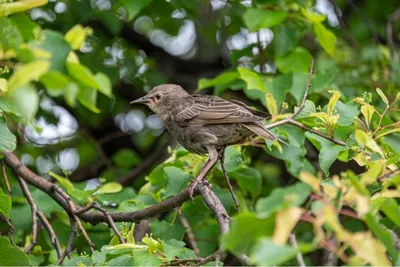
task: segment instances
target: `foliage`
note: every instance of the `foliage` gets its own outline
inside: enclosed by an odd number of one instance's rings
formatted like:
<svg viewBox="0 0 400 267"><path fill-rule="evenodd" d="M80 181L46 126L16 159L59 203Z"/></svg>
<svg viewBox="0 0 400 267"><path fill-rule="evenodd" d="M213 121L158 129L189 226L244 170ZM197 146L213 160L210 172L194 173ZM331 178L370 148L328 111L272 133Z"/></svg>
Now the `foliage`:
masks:
<svg viewBox="0 0 400 267"><path fill-rule="evenodd" d="M331 9L320 9L313 0L249 1L193 1L173 0L65 1L49 2L40 0L10 1L0 2L0 148L3 165L0 183L0 265L59 265L56 245L40 214L49 220L62 249L72 254L61 263L65 265L194 265L220 249L222 264L297 265L299 256L309 265L324 264L320 251L332 254L338 261L329 265L399 265L398 237L400 226L400 134L400 67L395 46L399 36L391 36L384 30L391 25L394 33L399 32L400 24L392 19L399 1L366 1L360 8L351 1L324 1ZM257 140L226 148L225 167L239 203L240 214L236 209L219 163L207 176L214 192L232 218L229 233L219 233L218 221L199 196L177 208L164 211L148 221L150 234L138 234L142 226L135 221L115 222L117 231L111 228L111 224L82 222L82 229L74 225L74 219L51 193L42 191L37 184L29 185L28 191L40 211L35 211L16 173L20 167L13 169L7 160L7 152L14 152L24 164L45 179L58 185L79 208L98 202L104 214L141 211L180 194L205 163L206 157L191 154L180 146L168 150L168 158L163 158L164 147L170 144L162 134L155 118L146 110L128 106L129 101L142 95L156 85L169 82L179 83L192 92L213 88L213 93L228 99L239 99L271 114L266 125L279 124L272 130L286 143L274 144ZM309 69L313 58L316 64L306 102L303 98L308 85ZM179 37L188 24L196 34L192 39ZM77 237L68 249L69 233L80 232ZM84 230L95 245L94 253L85 239ZM294 119L293 123L278 124L286 119ZM41 225L35 235L35 220ZM214 256L207 264L218 264ZM120 242L118 231L127 242ZM236 257L225 257L227 251ZM182 50L192 41L190 49Z"/></svg>

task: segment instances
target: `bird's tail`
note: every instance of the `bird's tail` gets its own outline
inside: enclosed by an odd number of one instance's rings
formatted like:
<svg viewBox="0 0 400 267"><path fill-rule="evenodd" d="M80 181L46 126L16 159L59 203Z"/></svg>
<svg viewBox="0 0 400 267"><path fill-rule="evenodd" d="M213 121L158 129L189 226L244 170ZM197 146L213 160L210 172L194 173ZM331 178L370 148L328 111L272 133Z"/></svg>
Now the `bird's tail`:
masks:
<svg viewBox="0 0 400 267"><path fill-rule="evenodd" d="M259 123L252 123L250 124L244 124L245 127L259 136L267 140L277 140L278 138L276 135L267 129L266 129L262 123L258 124Z"/></svg>

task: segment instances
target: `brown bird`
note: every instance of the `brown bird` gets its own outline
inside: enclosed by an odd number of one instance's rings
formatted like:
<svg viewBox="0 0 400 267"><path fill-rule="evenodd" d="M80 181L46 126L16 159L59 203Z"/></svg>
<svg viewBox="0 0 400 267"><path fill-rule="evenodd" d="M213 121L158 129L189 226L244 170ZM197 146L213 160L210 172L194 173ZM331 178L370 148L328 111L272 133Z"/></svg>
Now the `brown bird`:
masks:
<svg viewBox="0 0 400 267"><path fill-rule="evenodd" d="M243 143L252 137L257 135L267 140L276 140L277 138L273 133L266 129L263 123L265 113L252 108L242 102L234 100L226 100L216 96L195 94L193 95L188 94L181 86L173 84L165 84L154 87L147 95L131 102L131 104L138 103L145 104L154 112L158 115L170 133L177 139L180 144L190 152L203 155L208 154L209 159L199 174L190 186L189 191L191 198L195 187L217 161L220 154L222 154L226 146Z"/></svg>

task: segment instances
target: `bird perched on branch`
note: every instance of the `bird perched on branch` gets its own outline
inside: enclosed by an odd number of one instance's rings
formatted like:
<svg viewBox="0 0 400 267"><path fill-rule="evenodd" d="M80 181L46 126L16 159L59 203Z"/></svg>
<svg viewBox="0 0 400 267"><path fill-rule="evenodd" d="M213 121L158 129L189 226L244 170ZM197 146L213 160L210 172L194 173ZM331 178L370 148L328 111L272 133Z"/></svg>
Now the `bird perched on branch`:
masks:
<svg viewBox="0 0 400 267"><path fill-rule="evenodd" d="M173 84L165 84L154 87L147 95L131 102L131 104L139 103L145 104L154 112L158 115L170 133L177 139L180 144L190 152L203 155L208 154L209 159L190 187L189 193L192 198L194 188L217 161L219 157L223 152L226 146L243 143L252 137L257 135L267 140L277 140L276 136L264 127L264 113L250 107L243 102L232 100L226 100L216 96L195 94L193 95L188 94L181 86Z"/></svg>

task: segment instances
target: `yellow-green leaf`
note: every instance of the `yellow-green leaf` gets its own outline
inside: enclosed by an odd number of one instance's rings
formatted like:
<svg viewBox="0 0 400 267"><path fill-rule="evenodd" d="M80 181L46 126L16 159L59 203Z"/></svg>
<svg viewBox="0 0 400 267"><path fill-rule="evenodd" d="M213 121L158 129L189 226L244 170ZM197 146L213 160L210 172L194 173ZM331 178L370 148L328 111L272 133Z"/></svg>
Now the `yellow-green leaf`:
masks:
<svg viewBox="0 0 400 267"><path fill-rule="evenodd" d="M375 182L378 176L382 171L382 170L385 165L383 160L380 160L373 163L369 170L362 175L361 180L360 182L364 184L365 185L371 184Z"/></svg>
<svg viewBox="0 0 400 267"><path fill-rule="evenodd" d="M266 103L268 111L271 115L273 119L278 113L278 110L276 101L272 94L271 93L267 93L266 96Z"/></svg>
<svg viewBox="0 0 400 267"><path fill-rule="evenodd" d="M324 21L326 17L325 15L312 11L307 9L301 8L301 10L303 14L308 21L312 23L319 23Z"/></svg>
<svg viewBox="0 0 400 267"><path fill-rule="evenodd" d="M112 86L110 81L108 77L103 73L99 72L95 74L94 77L97 82L97 83L99 86L97 89L103 94L111 98L113 97L112 90Z"/></svg>
<svg viewBox="0 0 400 267"><path fill-rule="evenodd" d="M280 212L279 212L276 217L275 229L273 235L272 240L277 244L281 245L285 245L287 242L289 236L296 225L303 211L301 208L297 207L290 207Z"/></svg>
<svg viewBox="0 0 400 267"><path fill-rule="evenodd" d="M5 16L7 16L14 13L23 12L30 9L48 4L48 0L25 0L23 1L15 1L11 3L6 3L2 2L0 5L0 17Z"/></svg>
<svg viewBox="0 0 400 267"><path fill-rule="evenodd" d="M318 39L318 41L321 46L325 51L327 53L330 55L333 55L335 50L336 40L336 36L330 31L321 23L318 22L313 25L314 34L315 33Z"/></svg>
<svg viewBox="0 0 400 267"><path fill-rule="evenodd" d="M388 105L389 103L387 98L384 94L380 88L377 88L376 90L379 95L384 103Z"/></svg>
<svg viewBox="0 0 400 267"><path fill-rule="evenodd" d="M358 257L362 258L369 262L373 266L392 266L392 265L388 258L386 254L386 250L382 243L375 239L370 232L360 232L353 235L349 240L352 248Z"/></svg>
<svg viewBox="0 0 400 267"><path fill-rule="evenodd" d="M9 91L8 90L8 83L7 79L3 78L0 78L0 91L5 92Z"/></svg>
<svg viewBox="0 0 400 267"><path fill-rule="evenodd" d="M99 189L100 190L96 193L99 194L116 193L121 191L123 188L121 184L114 182L110 182L105 184Z"/></svg>
<svg viewBox="0 0 400 267"><path fill-rule="evenodd" d="M65 40L70 44L72 49L75 50L80 49L82 45L86 38L86 33L85 29L82 25L78 24L77 24L68 31L65 35Z"/></svg>
<svg viewBox="0 0 400 267"><path fill-rule="evenodd" d="M365 146L371 150L381 155L382 158L385 158L382 150L371 136L361 130L356 130L355 134L355 138L358 144L362 146Z"/></svg>
<svg viewBox="0 0 400 267"><path fill-rule="evenodd" d="M369 127L372 117L375 111L375 109L372 105L368 104L364 104L361 108L361 112L363 115L365 119L365 121L368 127Z"/></svg>
<svg viewBox="0 0 400 267"><path fill-rule="evenodd" d="M264 91L266 91L266 87L264 83L259 74L246 68L240 67L237 68L237 69L241 79L246 82L247 86L247 89L254 89Z"/></svg>
<svg viewBox="0 0 400 267"><path fill-rule="evenodd" d="M337 101L338 101L341 95L340 92L336 91L335 91L331 97L328 104L327 109L327 113L329 117L333 116L333 115Z"/></svg>
<svg viewBox="0 0 400 267"><path fill-rule="evenodd" d="M321 180L321 179L308 172L306 172L302 171L299 176L299 179L303 182L311 186L316 193L320 193L321 191L321 186L320 188Z"/></svg>
<svg viewBox="0 0 400 267"><path fill-rule="evenodd" d="M8 87L10 92L24 85L33 80L37 80L38 79L49 70L50 66L50 62L48 61L34 61L29 63L28 63L17 69L10 78L9 80Z"/></svg>
<svg viewBox="0 0 400 267"><path fill-rule="evenodd" d="M89 87L90 88L98 89L100 87L99 86L94 76L90 70L90 69L85 66L78 63L67 62L66 64L68 72L72 77L84 85Z"/></svg>

